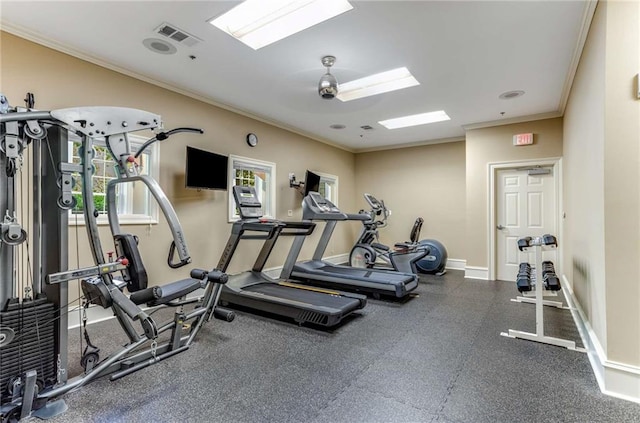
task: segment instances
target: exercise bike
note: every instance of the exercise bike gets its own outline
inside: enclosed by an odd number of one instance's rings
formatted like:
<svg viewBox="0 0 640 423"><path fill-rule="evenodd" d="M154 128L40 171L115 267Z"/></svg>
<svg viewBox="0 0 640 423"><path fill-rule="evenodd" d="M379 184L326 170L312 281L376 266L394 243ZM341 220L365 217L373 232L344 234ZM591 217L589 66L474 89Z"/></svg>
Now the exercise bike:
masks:
<svg viewBox="0 0 640 423"><path fill-rule="evenodd" d="M447 252L443 244L436 240L428 239L418 241L424 219L418 216L410 232L410 241L393 244L393 248L378 242L379 236L378 229L386 226L389 213L383 201L378 200L370 194L365 193L364 196L371 208L370 212L360 211L369 214L370 219L363 221L363 230L350 253L349 260L350 265L354 267L371 268L386 268L401 272L414 273L431 273L440 276L446 273Z"/></svg>

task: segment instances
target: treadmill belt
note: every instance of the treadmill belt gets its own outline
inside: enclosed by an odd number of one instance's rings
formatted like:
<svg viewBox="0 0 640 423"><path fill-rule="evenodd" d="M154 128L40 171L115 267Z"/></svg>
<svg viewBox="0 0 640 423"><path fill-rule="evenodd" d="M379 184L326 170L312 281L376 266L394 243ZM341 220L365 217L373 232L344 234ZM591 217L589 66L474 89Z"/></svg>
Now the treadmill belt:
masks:
<svg viewBox="0 0 640 423"><path fill-rule="evenodd" d="M332 273L337 273L349 275L353 275L359 272L364 273L363 277L369 277L373 272L369 270L359 268L349 267L338 267L326 265L317 269L319 270L328 271ZM379 271L374 273L379 274Z"/></svg>
<svg viewBox="0 0 640 423"><path fill-rule="evenodd" d="M348 304L359 301L343 296L331 295L324 293L284 286L272 283L266 283L247 286L243 290L294 301L305 303L309 303L318 306L322 306L336 308L340 308Z"/></svg>

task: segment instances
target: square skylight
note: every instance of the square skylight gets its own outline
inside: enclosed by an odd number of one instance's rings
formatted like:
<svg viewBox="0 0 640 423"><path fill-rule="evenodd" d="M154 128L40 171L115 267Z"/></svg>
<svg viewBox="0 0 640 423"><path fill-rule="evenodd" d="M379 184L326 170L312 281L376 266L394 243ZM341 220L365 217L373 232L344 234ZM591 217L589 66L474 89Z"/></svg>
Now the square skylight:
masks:
<svg viewBox="0 0 640 423"><path fill-rule="evenodd" d="M419 85L419 83L406 67L402 67L372 75L339 85L337 98L342 101L349 101L388 92Z"/></svg>
<svg viewBox="0 0 640 423"><path fill-rule="evenodd" d="M350 10L354 7L346 0L246 0L221 16L212 19L208 22L213 25L256 50Z"/></svg>
<svg viewBox="0 0 640 423"><path fill-rule="evenodd" d="M426 124L449 120L451 118L445 113L447 112L440 110L442 111L437 111L412 115L380 121L378 123L384 126L388 129L395 129Z"/></svg>

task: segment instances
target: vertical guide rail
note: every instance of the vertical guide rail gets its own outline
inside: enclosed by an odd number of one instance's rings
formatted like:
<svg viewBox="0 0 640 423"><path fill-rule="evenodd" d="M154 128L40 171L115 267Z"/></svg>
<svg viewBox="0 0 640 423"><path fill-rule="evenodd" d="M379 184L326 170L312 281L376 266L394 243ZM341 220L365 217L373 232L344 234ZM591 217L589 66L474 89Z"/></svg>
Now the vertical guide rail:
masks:
<svg viewBox="0 0 640 423"><path fill-rule="evenodd" d="M0 310L4 308L8 299L13 297L14 282L13 277L13 266L14 254L13 247L1 241L0 242ZM5 213L13 207L9 204L10 192L13 189L12 184L12 178L9 178L6 172L8 164L8 159L5 153L0 153L0 222L4 219ZM6 136L7 131L3 131L2 135Z"/></svg>
<svg viewBox="0 0 640 423"><path fill-rule="evenodd" d="M59 174L57 167L60 163L68 162L68 135L67 130L53 125L47 128L47 140L38 141L33 149L34 190L34 234L40 234L40 239L34 246L34 254L33 273L35 281L39 281L41 292L45 293L48 300L54 303L58 313L55 331L55 350L59 356L55 358L58 364L57 372L58 384L67 382L68 348L68 284L62 284L50 285L45 283L45 277L49 274L68 270L68 211L57 207L60 190L58 186Z"/></svg>

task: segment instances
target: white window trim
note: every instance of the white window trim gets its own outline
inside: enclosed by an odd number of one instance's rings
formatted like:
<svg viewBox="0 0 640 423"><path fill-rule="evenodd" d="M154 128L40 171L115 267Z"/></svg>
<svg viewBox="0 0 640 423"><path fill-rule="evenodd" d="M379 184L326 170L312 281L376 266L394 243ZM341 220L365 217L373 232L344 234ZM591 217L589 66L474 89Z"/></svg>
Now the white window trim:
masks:
<svg viewBox="0 0 640 423"><path fill-rule="evenodd" d="M158 205L154 197L150 194L149 214L144 215L140 214L119 214L119 221L120 225L150 225L159 223L158 209ZM154 143L145 149L149 152L149 175L156 180L159 174L160 160L160 150L157 143ZM85 225L84 214L72 214L70 209L68 212L68 221L70 226L81 226ZM134 151L145 143L148 139L138 135L128 134L129 141ZM109 224L107 214L97 216L96 221L98 225L104 226ZM101 140L93 143L100 146L106 145ZM69 142L69 158L72 152L71 142Z"/></svg>
<svg viewBox="0 0 640 423"><path fill-rule="evenodd" d="M336 175L326 173L313 170L311 171L321 177L320 183L327 181L331 182L334 186L335 195L333 196L336 198L327 198L338 207L339 189L339 177Z"/></svg>
<svg viewBox="0 0 640 423"><path fill-rule="evenodd" d="M236 207L234 198L233 197L233 187L235 184L235 176L234 161L242 161L257 167L268 168L271 176L269 186L269 191L271 195L270 207L268 211L263 203L263 209L264 217L275 219L276 209L276 163L235 155L229 155L228 166L228 222L232 223L240 219L240 216L235 214Z"/></svg>

